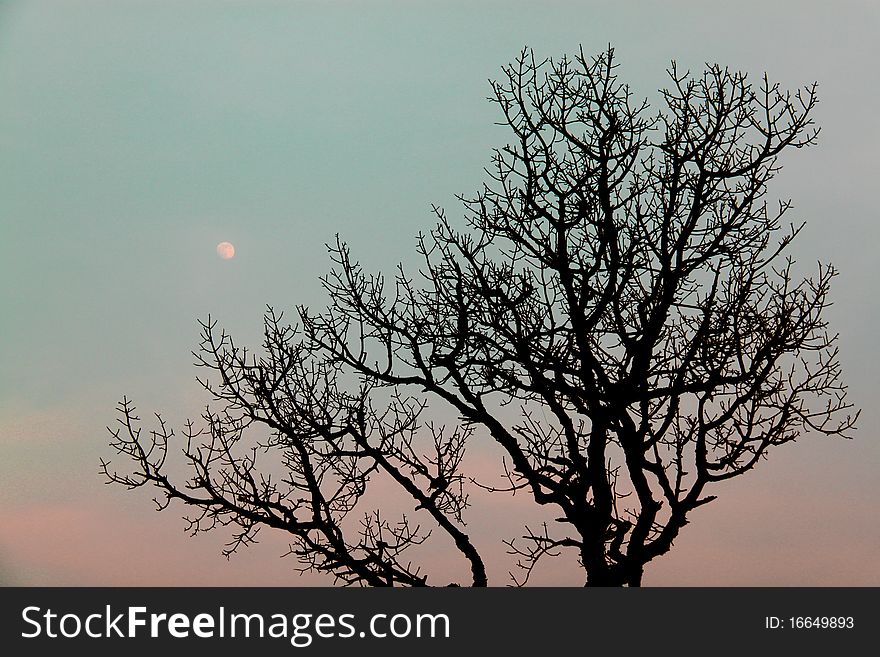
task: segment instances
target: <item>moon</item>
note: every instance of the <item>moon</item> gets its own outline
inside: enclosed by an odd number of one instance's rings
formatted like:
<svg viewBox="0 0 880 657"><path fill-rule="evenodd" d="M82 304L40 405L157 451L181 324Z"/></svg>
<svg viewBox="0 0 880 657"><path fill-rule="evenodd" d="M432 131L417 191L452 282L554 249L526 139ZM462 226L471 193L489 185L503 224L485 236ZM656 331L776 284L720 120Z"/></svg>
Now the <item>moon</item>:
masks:
<svg viewBox="0 0 880 657"><path fill-rule="evenodd" d="M233 244L227 241L225 241L218 244L216 248L217 253L219 257L225 260L228 260L233 258L235 254L235 248Z"/></svg>

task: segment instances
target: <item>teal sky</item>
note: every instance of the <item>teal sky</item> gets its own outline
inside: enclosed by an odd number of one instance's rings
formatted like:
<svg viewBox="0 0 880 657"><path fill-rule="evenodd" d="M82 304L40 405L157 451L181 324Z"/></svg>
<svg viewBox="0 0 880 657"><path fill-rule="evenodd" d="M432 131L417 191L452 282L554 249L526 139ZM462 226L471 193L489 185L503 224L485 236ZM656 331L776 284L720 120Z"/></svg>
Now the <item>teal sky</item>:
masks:
<svg viewBox="0 0 880 657"><path fill-rule="evenodd" d="M808 436L774 454L764 467L721 490L719 501L698 512L673 551L646 574L646 584L880 584L880 449L876 403L880 386L877 189L880 5L875 2L449 2L204 0L0 0L0 581L24 584L205 583L297 583L273 538L229 564L217 555L222 536L187 539L177 512L151 513L149 498L103 487L97 471L117 399L127 393L145 414L162 409L173 422L197 413L204 402L191 365L199 319L211 313L241 341L255 343L266 303L289 311L298 303L321 305L317 277L328 269L324 243L340 233L370 270L413 261L414 234L432 227L431 202L459 214L455 196L478 188L491 150L508 139L487 97L489 80L526 45L547 56L616 47L622 75L639 95L655 99L670 60L695 70L709 61L772 77L791 87L819 80L821 144L790 157L772 193L794 199L797 216L809 223L793 250L804 264L829 260L840 268L828 319L841 335L841 355L854 402L864 408L856 441L840 442ZM515 504L494 500L474 514L507 510L501 536L517 531ZM504 548L487 533L481 549L499 556L493 583L505 584ZM222 262L213 249L223 239L235 243L237 258ZM544 583L563 584L570 569L544 570Z"/></svg>

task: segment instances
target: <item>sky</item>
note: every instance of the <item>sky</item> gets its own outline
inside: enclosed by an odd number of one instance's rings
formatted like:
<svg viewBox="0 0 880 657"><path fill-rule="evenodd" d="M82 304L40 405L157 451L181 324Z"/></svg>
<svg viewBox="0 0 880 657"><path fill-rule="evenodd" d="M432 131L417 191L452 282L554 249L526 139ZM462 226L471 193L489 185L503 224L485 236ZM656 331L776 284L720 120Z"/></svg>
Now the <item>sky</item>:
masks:
<svg viewBox="0 0 880 657"><path fill-rule="evenodd" d="M840 269L827 319L840 335L841 358L853 403L863 409L854 441L807 436L775 452L759 469L721 487L718 501L696 511L671 552L647 568L645 585L880 585L880 443L877 439L880 367L877 245L880 235L875 198L880 138L877 119L880 5L871 1L703 2L510 2L187 0L0 0L0 583L24 585L254 585L331 583L325 579L296 576L282 537L263 534L261 543L228 561L221 557L222 533L188 537L177 509L153 513L149 496L105 486L98 472L119 398L128 394L146 417L156 409L177 424L204 406L190 352L198 345L198 321L210 313L242 343L257 343L266 304L291 312L296 304L322 305L318 276L329 268L325 245L339 232L368 270L414 262L414 236L432 227L431 203L459 212L455 195L479 188L492 149L508 139L490 102L488 81L526 45L545 57L615 47L623 76L639 96L655 99L671 59L694 71L712 61L757 75L765 71L788 88L819 81L820 145L789 156L770 194L794 200L796 216L808 222L793 251L801 263L832 262ZM505 585L512 564L499 540L517 533L525 499L494 497L472 509L471 526L490 562L491 583ZM536 572L537 583L578 586L583 580L571 563L553 563ZM237 249L232 260L218 259L215 246L228 239Z"/></svg>

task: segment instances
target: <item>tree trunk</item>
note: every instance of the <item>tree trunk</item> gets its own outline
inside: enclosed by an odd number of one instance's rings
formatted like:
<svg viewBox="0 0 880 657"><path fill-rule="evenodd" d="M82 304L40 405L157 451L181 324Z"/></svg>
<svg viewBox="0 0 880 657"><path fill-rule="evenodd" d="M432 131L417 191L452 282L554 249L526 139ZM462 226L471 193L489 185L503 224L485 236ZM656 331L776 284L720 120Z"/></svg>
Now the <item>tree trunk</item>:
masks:
<svg viewBox="0 0 880 657"><path fill-rule="evenodd" d="M641 587L642 578L644 569L644 564L640 564L633 566L608 566L606 565L587 568L587 579L584 585L586 587Z"/></svg>

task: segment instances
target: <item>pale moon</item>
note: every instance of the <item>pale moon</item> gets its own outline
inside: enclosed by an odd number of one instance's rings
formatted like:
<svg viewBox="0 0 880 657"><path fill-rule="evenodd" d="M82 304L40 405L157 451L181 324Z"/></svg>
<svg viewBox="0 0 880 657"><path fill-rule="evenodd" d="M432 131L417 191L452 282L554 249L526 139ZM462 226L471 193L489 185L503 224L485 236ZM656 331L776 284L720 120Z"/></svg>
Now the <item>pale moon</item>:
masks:
<svg viewBox="0 0 880 657"><path fill-rule="evenodd" d="M235 254L235 249L232 243L225 241L218 244L216 248L217 253L220 258L227 260L233 258Z"/></svg>

